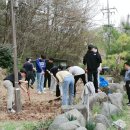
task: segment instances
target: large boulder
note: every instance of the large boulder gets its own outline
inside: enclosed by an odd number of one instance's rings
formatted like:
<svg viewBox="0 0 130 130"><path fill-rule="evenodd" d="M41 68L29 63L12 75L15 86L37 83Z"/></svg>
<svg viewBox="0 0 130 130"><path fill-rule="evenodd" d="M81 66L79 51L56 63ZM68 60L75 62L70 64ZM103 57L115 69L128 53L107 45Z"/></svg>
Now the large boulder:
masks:
<svg viewBox="0 0 130 130"><path fill-rule="evenodd" d="M97 123L95 129L93 130L107 130L107 129L105 125L101 123Z"/></svg>
<svg viewBox="0 0 130 130"><path fill-rule="evenodd" d="M84 127L80 127L75 130L88 130Z"/></svg>
<svg viewBox="0 0 130 130"><path fill-rule="evenodd" d="M90 96L89 99L89 104L90 110L92 110L94 105L97 101L97 99L95 95L94 96Z"/></svg>
<svg viewBox="0 0 130 130"><path fill-rule="evenodd" d="M114 105L108 102L104 102L102 108L101 112L102 111L101 113L104 115L109 117L111 115L115 115L119 113L120 111L120 109Z"/></svg>
<svg viewBox="0 0 130 130"><path fill-rule="evenodd" d="M84 117L77 109L74 109L65 113L66 117L69 117L67 116L76 118L77 121L79 121L80 125L84 127L85 127L86 123L86 121Z"/></svg>
<svg viewBox="0 0 130 130"><path fill-rule="evenodd" d="M108 85L109 89L109 91L112 92L118 92L116 91L120 92L119 91L123 93L124 91L123 84L122 83L118 84L120 83L109 83L109 87Z"/></svg>
<svg viewBox="0 0 130 130"><path fill-rule="evenodd" d="M108 97L106 94L107 93L101 92L97 92L99 93L96 93L95 97L97 101L101 103L107 101Z"/></svg>
<svg viewBox="0 0 130 130"><path fill-rule="evenodd" d="M62 114L62 115L57 116L54 120L53 122L50 126L48 130L58 130L59 126L59 125L70 121L68 119L65 115L66 114Z"/></svg>
<svg viewBox="0 0 130 130"><path fill-rule="evenodd" d="M101 103L107 101L108 97L106 94L107 93L102 92L98 92L100 93L96 93L95 95L89 97L89 105L91 110L92 110L95 103L97 102Z"/></svg>
<svg viewBox="0 0 130 130"><path fill-rule="evenodd" d="M123 94L121 93L112 93L114 94L110 94L108 95L110 102L122 110L123 100Z"/></svg>
<svg viewBox="0 0 130 130"><path fill-rule="evenodd" d="M86 105L78 104L76 105L70 106L66 105L62 106L62 110L63 112L67 112L71 110L76 109L80 112L81 112L81 113L84 117L86 121L88 117L87 108L87 106Z"/></svg>
<svg viewBox="0 0 130 130"><path fill-rule="evenodd" d="M79 126L80 128L80 125L78 121L76 120L68 122L67 122L59 125L59 128L56 130L76 130Z"/></svg>
<svg viewBox="0 0 130 130"><path fill-rule="evenodd" d="M105 125L107 128L111 126L109 125L111 125L109 119L108 121L107 117L101 114L98 114L95 118L95 122L97 123L101 123Z"/></svg>

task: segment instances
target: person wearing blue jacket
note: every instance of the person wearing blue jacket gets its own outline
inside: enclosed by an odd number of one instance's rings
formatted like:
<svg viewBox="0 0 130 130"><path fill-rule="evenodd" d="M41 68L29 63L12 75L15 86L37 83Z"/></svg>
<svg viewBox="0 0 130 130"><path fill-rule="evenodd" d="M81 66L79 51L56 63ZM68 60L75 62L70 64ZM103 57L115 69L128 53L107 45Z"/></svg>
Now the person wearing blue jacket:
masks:
<svg viewBox="0 0 130 130"><path fill-rule="evenodd" d="M37 90L38 94L45 93L44 90L43 86L44 84L44 76L46 68L46 56L45 55L41 55L41 58L36 59L36 69L37 73L36 71L37 79Z"/></svg>

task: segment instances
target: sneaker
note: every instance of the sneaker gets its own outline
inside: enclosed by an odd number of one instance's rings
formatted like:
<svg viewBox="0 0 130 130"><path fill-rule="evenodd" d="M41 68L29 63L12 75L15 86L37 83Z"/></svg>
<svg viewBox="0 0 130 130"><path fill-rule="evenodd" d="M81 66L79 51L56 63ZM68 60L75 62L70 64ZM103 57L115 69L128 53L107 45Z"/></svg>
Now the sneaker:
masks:
<svg viewBox="0 0 130 130"><path fill-rule="evenodd" d="M38 90L38 94L41 94L40 90L39 92Z"/></svg>
<svg viewBox="0 0 130 130"><path fill-rule="evenodd" d="M42 93L46 93L44 90Z"/></svg>
<svg viewBox="0 0 130 130"><path fill-rule="evenodd" d="M8 109L8 113L15 113L17 112L13 109Z"/></svg>

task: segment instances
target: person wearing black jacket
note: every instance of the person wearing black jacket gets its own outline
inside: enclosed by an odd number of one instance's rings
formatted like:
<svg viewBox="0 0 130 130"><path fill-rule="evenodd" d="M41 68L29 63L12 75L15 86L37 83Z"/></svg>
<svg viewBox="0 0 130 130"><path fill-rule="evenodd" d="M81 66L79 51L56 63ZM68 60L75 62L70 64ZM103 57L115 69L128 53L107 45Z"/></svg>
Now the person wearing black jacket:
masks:
<svg viewBox="0 0 130 130"><path fill-rule="evenodd" d="M34 67L32 63L31 62L31 58L26 58L26 62L24 63L23 68L26 70L27 74L26 79L28 82L28 89L30 86L33 90L33 85L35 81L34 71ZM30 82L31 79L31 84Z"/></svg>
<svg viewBox="0 0 130 130"><path fill-rule="evenodd" d="M14 73L11 74L4 78L3 86L4 84L4 86L7 90L7 107L8 113L15 113L15 110L13 109L14 97L14 90L15 84ZM25 80L26 76L26 71L23 69L21 69L19 73L18 71L18 80L19 84L23 83L26 84L29 82L22 79L23 77Z"/></svg>
<svg viewBox="0 0 130 130"><path fill-rule="evenodd" d="M53 58L49 58L49 59L46 63L46 68L45 75L44 84L44 88L46 88L46 84L48 79L48 88L50 88L51 82L51 76L49 72L47 72L51 70L52 67L53 69L54 63L53 65L54 59Z"/></svg>
<svg viewBox="0 0 130 130"><path fill-rule="evenodd" d="M88 81L94 82L95 90L96 93L98 93L98 68L100 65L101 61L101 57L99 53L95 53L93 50L94 46L93 45L89 45L88 48L88 50L83 59L83 64L86 65L87 63L87 71L88 77Z"/></svg>

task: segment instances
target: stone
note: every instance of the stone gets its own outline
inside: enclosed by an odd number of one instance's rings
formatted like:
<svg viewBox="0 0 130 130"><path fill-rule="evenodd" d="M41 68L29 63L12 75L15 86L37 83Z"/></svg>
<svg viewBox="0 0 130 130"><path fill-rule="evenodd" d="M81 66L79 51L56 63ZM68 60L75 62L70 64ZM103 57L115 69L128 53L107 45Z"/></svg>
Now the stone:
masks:
<svg viewBox="0 0 130 130"><path fill-rule="evenodd" d="M78 122L79 120L80 125L84 127L85 127L86 123L86 121L84 117L81 113L81 111L80 113L77 109L73 109L73 110L66 112L65 115L66 117L69 116L75 117L77 120Z"/></svg>
<svg viewBox="0 0 130 130"><path fill-rule="evenodd" d="M80 125L78 121L76 120L72 121L70 121L59 125L59 128L56 130L74 130L78 128L79 126L80 128Z"/></svg>
<svg viewBox="0 0 130 130"><path fill-rule="evenodd" d="M123 94L121 93L112 93L114 94L110 94L108 95L110 102L122 110L123 100Z"/></svg>
<svg viewBox="0 0 130 130"><path fill-rule="evenodd" d="M75 130L88 130L84 127L80 127Z"/></svg>
<svg viewBox="0 0 130 130"><path fill-rule="evenodd" d="M97 101L97 100L96 96L90 96L89 99L89 104L90 110L92 110L94 105Z"/></svg>
<svg viewBox="0 0 130 130"><path fill-rule="evenodd" d="M120 119L118 120L113 122L113 125L117 127L115 128L119 128L120 126L121 130L124 130L126 128L126 124L125 121L124 121Z"/></svg>
<svg viewBox="0 0 130 130"><path fill-rule="evenodd" d="M71 105L73 106L69 105L71 106L66 105L62 106L62 110L63 112L67 112L71 110L76 109L80 112L81 112L81 113L84 117L86 121L88 117L88 114L86 105L78 104L76 105Z"/></svg>
<svg viewBox="0 0 130 130"><path fill-rule="evenodd" d="M54 120L52 124L50 125L48 130L58 130L59 126L60 125L64 123L69 122L68 118L63 114L58 116L54 119Z"/></svg>
<svg viewBox="0 0 130 130"><path fill-rule="evenodd" d="M105 125L101 123L97 123L95 129L93 130L107 130L107 129Z"/></svg>
<svg viewBox="0 0 130 130"><path fill-rule="evenodd" d="M109 83L109 87L108 85L109 89L109 91L112 92L116 92L118 90L119 91L120 89L120 92L124 93L123 83L122 85L122 83L118 84L120 83Z"/></svg>
<svg viewBox="0 0 130 130"><path fill-rule="evenodd" d="M107 117L101 114L97 114L96 118L95 116L95 121L96 123L100 123L104 124L107 128L110 127L111 123L110 122L107 118Z"/></svg>
<svg viewBox="0 0 130 130"><path fill-rule="evenodd" d="M101 103L105 101L107 101L108 97L105 92L99 92L97 93L96 93L95 97L97 101Z"/></svg>
<svg viewBox="0 0 130 130"><path fill-rule="evenodd" d="M104 102L102 108L101 113L106 116L109 117L111 115L115 115L119 113L120 111L120 109L114 105L108 102Z"/></svg>

